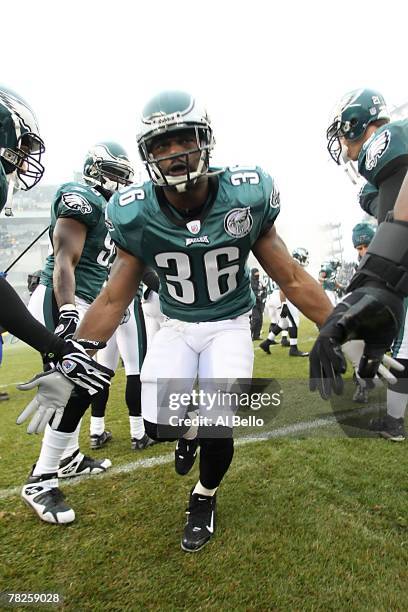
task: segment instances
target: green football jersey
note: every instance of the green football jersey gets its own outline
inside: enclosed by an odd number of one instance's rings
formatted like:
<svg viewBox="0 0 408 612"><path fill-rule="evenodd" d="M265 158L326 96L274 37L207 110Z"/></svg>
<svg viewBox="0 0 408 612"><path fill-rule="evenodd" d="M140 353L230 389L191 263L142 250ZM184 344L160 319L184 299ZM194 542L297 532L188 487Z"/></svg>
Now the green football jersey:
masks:
<svg viewBox="0 0 408 612"><path fill-rule="evenodd" d="M105 225L104 215L107 202L103 196L94 188L78 183L71 182L63 185L59 188L54 198L51 208L51 220L49 234L52 248L53 242L53 233L58 218L71 218L85 225L87 229L87 234L83 250L79 261L75 269L76 295L91 303L99 293L107 277L109 265L114 252L114 246ZM41 276L41 283L53 287L54 256L51 249Z"/></svg>
<svg viewBox="0 0 408 612"><path fill-rule="evenodd" d="M370 183L378 188L384 177L388 176L387 170L391 173L396 159L403 157L408 158L408 119L404 119L386 124L378 129L364 144L360 152L358 159L358 169L360 174Z"/></svg>
<svg viewBox="0 0 408 612"><path fill-rule="evenodd" d="M324 279L322 285L323 289L329 291L334 291L336 287L336 284L334 279Z"/></svg>
<svg viewBox="0 0 408 612"><path fill-rule="evenodd" d="M279 212L279 193L271 177L259 167L247 168L236 167L224 170L216 177L210 179L210 195L205 205L196 216L184 217L165 200L163 189L158 188L150 181L143 184L128 187L113 195L107 207L107 225L113 240L119 247L140 258L157 272L160 282L160 303L162 312L168 317L189 322L215 321L229 319L250 311L255 302L250 286L247 262L249 252L258 238L272 226Z"/></svg>
<svg viewBox="0 0 408 612"><path fill-rule="evenodd" d="M378 188L368 182L366 182L362 187L358 195L359 203L361 208L367 213L376 218L377 218L378 208L378 195L379 193Z"/></svg>
<svg viewBox="0 0 408 612"><path fill-rule="evenodd" d="M8 184L3 166L2 165L0 161L0 213L7 201L8 188Z"/></svg>

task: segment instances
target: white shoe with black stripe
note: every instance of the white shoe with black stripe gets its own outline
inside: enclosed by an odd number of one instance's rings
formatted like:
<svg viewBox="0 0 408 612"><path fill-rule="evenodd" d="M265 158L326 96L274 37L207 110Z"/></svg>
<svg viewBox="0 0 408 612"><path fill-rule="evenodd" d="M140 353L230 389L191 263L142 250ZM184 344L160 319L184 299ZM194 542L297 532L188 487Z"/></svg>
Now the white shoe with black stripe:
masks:
<svg viewBox="0 0 408 612"><path fill-rule="evenodd" d="M58 478L69 478L87 474L93 475L94 474L99 474L104 472L111 467L112 464L110 460L106 458L101 460L97 460L85 455L78 449L70 456L61 461L58 472Z"/></svg>
<svg viewBox="0 0 408 612"><path fill-rule="evenodd" d="M31 507L41 520L49 523L58 524L69 524L75 520L75 512L64 500L64 495L58 487L58 483L57 474L46 474L35 476L31 474L23 488L21 494L22 498L27 505Z"/></svg>

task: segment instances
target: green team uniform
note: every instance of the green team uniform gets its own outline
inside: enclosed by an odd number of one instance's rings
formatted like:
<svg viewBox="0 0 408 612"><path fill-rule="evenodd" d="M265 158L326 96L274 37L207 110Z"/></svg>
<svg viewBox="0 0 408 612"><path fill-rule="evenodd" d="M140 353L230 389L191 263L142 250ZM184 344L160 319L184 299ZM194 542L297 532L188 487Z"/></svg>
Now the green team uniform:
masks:
<svg viewBox="0 0 408 612"><path fill-rule="evenodd" d="M75 269L75 279L76 285L75 294L90 303L97 297L107 277L110 262L113 255L114 247L106 228L104 217L107 202L99 192L91 187L77 183L71 182L63 185L59 188L54 198L51 208L51 220L49 233L51 244L53 244L53 233L58 218L71 218L85 225L87 229L87 234L82 253L79 261ZM52 252L47 259L46 264L41 276L41 283L49 287L53 287L54 256Z"/></svg>
<svg viewBox="0 0 408 612"><path fill-rule="evenodd" d="M334 279L324 279L322 285L323 289L327 291L335 291L336 286L335 281Z"/></svg>
<svg viewBox="0 0 408 612"><path fill-rule="evenodd" d="M404 119L386 124L376 130L372 137L365 142L360 152L358 159L358 172L372 185L378 188L383 180L389 176L393 170L397 161L401 161L401 157L408 161L408 119Z"/></svg>
<svg viewBox="0 0 408 612"><path fill-rule="evenodd" d="M3 167L0 161L0 212L1 212L7 200L8 186L6 175L3 168Z"/></svg>
<svg viewBox="0 0 408 612"><path fill-rule="evenodd" d="M257 239L273 225L279 212L279 193L271 177L260 168L228 168L217 176L210 179L210 196L198 215L187 219L166 201L162 190L156 188L150 180L142 185L128 187L113 195L107 209L107 223L112 239L120 248L140 258L157 272L160 280L160 304L163 314L171 318L189 322L217 321L234 318L251 310L255 302L249 280L249 270L246 264L249 253Z"/></svg>
<svg viewBox="0 0 408 612"><path fill-rule="evenodd" d="M358 195L360 207L367 213L373 217L377 218L378 210L378 195L379 193L378 188L368 182L366 182L362 187Z"/></svg>
<svg viewBox="0 0 408 612"><path fill-rule="evenodd" d="M407 161L408 157L408 119L404 119L386 124L377 130L374 134L363 146L358 159L359 171L374 187L379 188L382 181L390 175L398 162ZM393 357L401 358L405 359L408 358L408 337L407 320L405 316L405 324L401 326L398 336L394 342L392 349ZM405 313L407 312L408 304L408 298L405 298L404 303ZM390 208L392 209L395 202L390 202Z"/></svg>

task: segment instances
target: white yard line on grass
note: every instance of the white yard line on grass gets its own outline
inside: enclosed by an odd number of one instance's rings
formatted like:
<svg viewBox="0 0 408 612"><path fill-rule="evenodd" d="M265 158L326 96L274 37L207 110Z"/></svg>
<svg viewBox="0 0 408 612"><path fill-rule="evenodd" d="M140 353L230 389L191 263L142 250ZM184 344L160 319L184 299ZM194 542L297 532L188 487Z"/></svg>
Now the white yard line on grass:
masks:
<svg viewBox="0 0 408 612"><path fill-rule="evenodd" d="M350 414L350 411L336 415L323 418L316 419L312 421L301 422L278 428L269 432L263 432L257 435L239 438L235 440L235 446L239 446L261 441L265 441L271 439L284 437L292 434L304 432L334 424L344 415ZM150 468L169 463L174 461L174 452L138 460L109 469L106 473L98 475L98 478L105 478L114 475L132 472L141 469ZM19 495L23 482L20 486L6 489L0 490L0 500ZM93 478L93 476L87 475L71 479L60 479L61 486L74 486L80 484L84 479ZM375 405L371 405L354 411L353 414L364 414L379 408Z"/></svg>
<svg viewBox="0 0 408 612"><path fill-rule="evenodd" d="M5 384L1 384L0 386L0 390L2 388L12 387L16 387L17 385L22 383L24 381L20 381L16 382L13 382Z"/></svg>

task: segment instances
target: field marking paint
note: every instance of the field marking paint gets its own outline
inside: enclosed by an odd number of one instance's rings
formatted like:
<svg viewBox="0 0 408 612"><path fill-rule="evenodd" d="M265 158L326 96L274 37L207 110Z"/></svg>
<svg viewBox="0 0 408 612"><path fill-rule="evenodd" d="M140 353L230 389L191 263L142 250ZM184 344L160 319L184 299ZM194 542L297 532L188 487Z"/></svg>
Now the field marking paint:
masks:
<svg viewBox="0 0 408 612"><path fill-rule="evenodd" d="M316 419L312 421L299 422L294 424L278 428L269 432L263 432L257 435L239 438L234 441L236 447L267 440L284 437L292 434L304 432L334 424L344 416L350 415L350 410L335 416L330 416ZM150 468L170 463L174 461L174 452L166 454L133 461L116 467L112 467L105 473L98 475L98 479L120 474L129 473L141 469ZM76 486L86 479L93 478L96 476L86 475L70 479L64 478L59 480L62 486ZM20 495L22 484L20 486L6 489L0 490L0 500ZM372 405L353 411L354 415L362 415L379 409L379 406L372 404Z"/></svg>

